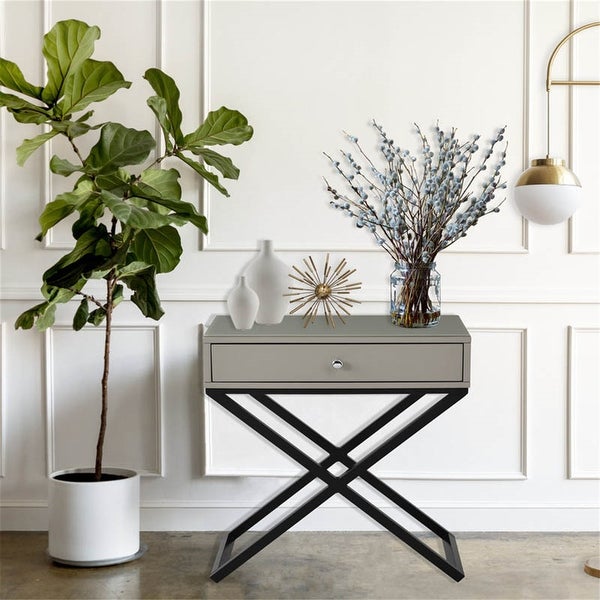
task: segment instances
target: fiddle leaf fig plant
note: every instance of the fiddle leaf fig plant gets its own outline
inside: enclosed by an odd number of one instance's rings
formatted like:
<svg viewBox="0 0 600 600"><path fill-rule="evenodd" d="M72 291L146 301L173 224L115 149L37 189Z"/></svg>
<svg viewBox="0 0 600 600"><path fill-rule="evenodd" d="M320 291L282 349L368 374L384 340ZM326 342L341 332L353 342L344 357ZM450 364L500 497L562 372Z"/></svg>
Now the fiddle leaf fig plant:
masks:
<svg viewBox="0 0 600 600"><path fill-rule="evenodd" d="M105 337L101 394L102 407L95 463L95 479L101 480L103 451L107 420L111 330L113 310L130 292L130 299L147 318L160 319L163 313L156 285L156 274L173 271L181 260L182 246L177 227L190 223L204 233L208 231L206 218L190 203L183 200L179 172L174 168L161 168L161 163L168 157L184 163L224 195L229 195L219 178L238 179L239 171L230 159L213 150L212 146L243 144L252 137L254 131L240 112L223 107L208 114L206 120L193 132L184 134L182 113L179 106L180 93L174 80L156 67L148 69L143 76L154 92L146 101L159 123L163 138L162 150L156 153L157 143L150 131L132 129L118 122L90 123L94 113L89 106L106 100L116 92L131 86L112 62L91 59L95 41L100 38L100 29L77 20L60 21L44 36L42 52L47 65L47 82L44 87L28 83L19 67L10 61L0 57L0 86L18 94L0 92L0 107L5 107L19 123L45 126L42 133L24 141L17 149L17 161L20 166L42 145L59 136L67 140L70 152L68 157L52 156L49 165L51 173L74 179L72 190L58 195L46 205L39 218L40 232L36 239L41 241L51 228L73 214L74 247L43 274L42 301L19 316L15 328L43 330L53 326L57 305L78 299L72 326L77 331L87 325L104 326ZM90 293L86 286L91 280L102 280L104 291L102 298ZM87 154L81 150L79 138L92 137L92 146Z"/></svg>

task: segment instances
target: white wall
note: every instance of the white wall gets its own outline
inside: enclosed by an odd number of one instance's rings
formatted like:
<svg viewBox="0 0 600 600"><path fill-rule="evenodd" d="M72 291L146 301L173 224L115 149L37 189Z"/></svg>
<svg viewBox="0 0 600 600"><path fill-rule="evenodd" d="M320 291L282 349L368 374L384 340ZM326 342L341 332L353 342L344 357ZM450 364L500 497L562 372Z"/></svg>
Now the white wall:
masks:
<svg viewBox="0 0 600 600"><path fill-rule="evenodd" d="M235 277L254 254L257 239L272 238L283 259L291 266L307 255L346 257L364 284L357 313L385 313L390 260L329 206L321 179L330 169L321 153L341 147L343 128L373 146L367 121L375 116L402 145L415 147L410 124L457 126L464 136L477 132L489 137L499 125L508 124L509 156L504 175L512 182L532 157L545 153L544 76L548 53L568 30L600 17L596 1L409 2L186 2L180 1L102 2L0 1L0 54L20 64L31 81L42 82L42 68L37 41L56 19L79 18L102 27L96 56L114 61L134 86L97 109L98 118L120 120L137 127L155 128L144 98L151 94L140 74L157 64L180 82L186 129L195 129L204 111L224 104L244 112L256 130L253 141L229 152L242 171L239 182L229 184L231 199L221 198L186 175L186 198L208 213L212 233L202 241L191 228L182 231L186 254L178 271L159 280L166 316L158 323L143 320L129 302L118 308L108 461L142 470L142 524L145 529L221 530L284 483L292 466L214 407L204 406L200 388L198 331L212 313L225 313L224 300ZM513 207L510 189L501 213L485 218L463 242L439 257L445 312L460 314L473 336L472 390L460 404L380 464L378 470L398 490L453 530L599 530L599 276L598 88L553 90L553 151L571 159L586 188L586 204L570 223L544 228L524 223ZM65 183L46 176L48 154L36 153L23 169L15 166L14 153L21 140L35 133L0 114L1 400L1 528L43 530L46 526L46 475L51 469L91 462L99 385L99 332L68 330L73 306L65 307L51 333L13 331L14 318L38 299L41 273L68 244L68 228L57 228L44 246L35 242L38 212ZM300 524L307 529L369 529L373 525L335 498ZM574 76L598 79L599 30L590 30L575 41L572 59ZM325 399L304 400L304 410L342 434ZM556 77L567 78L569 53L567 48L556 62ZM355 404L347 418L357 420L377 402Z"/></svg>

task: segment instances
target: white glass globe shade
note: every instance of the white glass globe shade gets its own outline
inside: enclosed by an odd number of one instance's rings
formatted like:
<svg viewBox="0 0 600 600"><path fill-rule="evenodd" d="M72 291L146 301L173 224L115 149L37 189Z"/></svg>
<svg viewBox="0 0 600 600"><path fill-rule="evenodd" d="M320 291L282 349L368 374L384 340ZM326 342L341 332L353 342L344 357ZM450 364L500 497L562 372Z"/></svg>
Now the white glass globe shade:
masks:
<svg viewBox="0 0 600 600"><path fill-rule="evenodd" d="M583 202L583 188L577 185L551 184L530 184L514 187L514 194L516 205L524 217L535 223L549 225L561 223L571 217Z"/></svg>
<svg viewBox="0 0 600 600"><path fill-rule="evenodd" d="M567 168L564 159L548 157L531 160L531 166L518 178L515 188L515 201L521 213L529 220L536 223L547 225L555 224L568 220L582 203L582 188L577 176Z"/></svg>

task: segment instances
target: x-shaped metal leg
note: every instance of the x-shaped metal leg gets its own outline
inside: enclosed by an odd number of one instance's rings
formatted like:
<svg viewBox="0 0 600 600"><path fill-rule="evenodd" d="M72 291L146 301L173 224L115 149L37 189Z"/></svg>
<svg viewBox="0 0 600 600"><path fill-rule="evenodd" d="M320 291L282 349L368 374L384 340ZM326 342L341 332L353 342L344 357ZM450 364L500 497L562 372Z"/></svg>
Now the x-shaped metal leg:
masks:
<svg viewBox="0 0 600 600"><path fill-rule="evenodd" d="M462 580L464 575L454 535L440 525L369 471L371 467L466 395L468 389L372 390L310 390L310 393L393 393L405 395L351 438L338 447L272 399L268 394L307 393L308 390L239 390L210 388L206 390L207 395L306 469L306 473L289 485L222 537L211 575L212 580L218 582L240 566L335 494L341 495L456 581ZM383 495L437 536L443 542L444 557L396 522L349 486L358 477ZM241 393L249 395L304 436L327 452L327 456L318 463L230 397ZM265 532L255 541L237 554L233 554L234 543L243 534L317 478L327 485ZM441 398L400 428L358 461L351 458L349 453L371 437L383 427L427 394L442 394ZM337 477L327 469L339 462L348 469Z"/></svg>

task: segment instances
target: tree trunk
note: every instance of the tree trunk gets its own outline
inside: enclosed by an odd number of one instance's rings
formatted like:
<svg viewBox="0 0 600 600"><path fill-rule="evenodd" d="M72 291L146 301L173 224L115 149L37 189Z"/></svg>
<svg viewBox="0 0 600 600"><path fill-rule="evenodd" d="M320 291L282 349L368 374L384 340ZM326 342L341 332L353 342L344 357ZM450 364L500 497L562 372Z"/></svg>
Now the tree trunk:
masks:
<svg viewBox="0 0 600 600"><path fill-rule="evenodd" d="M110 361L110 350L111 332L113 305L113 299L114 281L111 273L107 280L107 296L106 309L105 332L104 353L103 372L101 386L101 398L102 402L100 426L96 449L95 472L95 479L100 482L102 475L102 469L103 451L107 422L108 400L108 384Z"/></svg>

